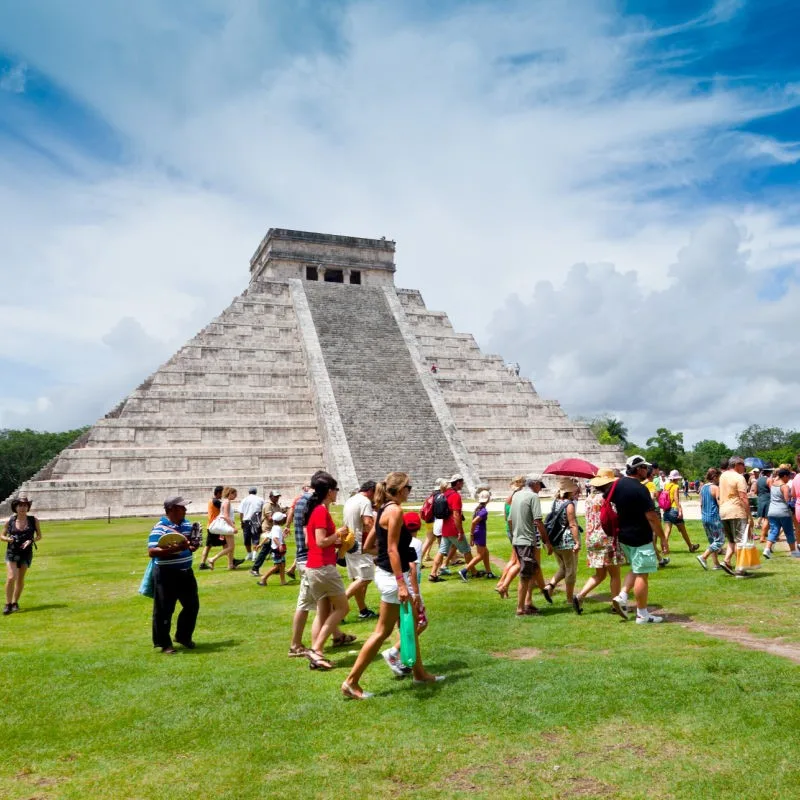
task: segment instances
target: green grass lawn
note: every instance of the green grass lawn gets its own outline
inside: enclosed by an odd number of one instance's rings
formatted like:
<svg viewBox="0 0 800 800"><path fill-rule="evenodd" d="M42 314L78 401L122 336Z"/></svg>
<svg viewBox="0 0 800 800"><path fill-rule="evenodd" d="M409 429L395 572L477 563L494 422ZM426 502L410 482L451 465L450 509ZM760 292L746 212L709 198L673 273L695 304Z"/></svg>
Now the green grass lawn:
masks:
<svg viewBox="0 0 800 800"><path fill-rule="evenodd" d="M257 587L246 570L198 572L201 603L195 650L164 657L150 645L151 601L137 595L149 525L144 519L46 524L19 613L0 618L0 667L3 677L0 773L1 798L107 798L448 797L635 798L780 798L800 796L800 772L791 745L800 725L800 665L686 629L678 622L641 627L607 613L607 583L578 618L559 595L542 617L515 618L513 601L500 601L487 580L423 585L431 625L421 643L428 668L449 677L433 688L396 680L380 660L367 671L361 684L377 696L364 703L343 701L337 690L357 651L336 652L334 672L311 672L305 660L286 658L297 585ZM685 619L737 627L798 643L797 563L781 552L752 580L740 581L701 569L674 531L672 565L651 579L651 603ZM490 543L496 556L509 553L499 515L491 515ZM346 627L363 641L373 625L355 622ZM704 539L699 523L688 523L695 542ZM589 573L582 555L579 586ZM556 567L550 557L544 561L547 578ZM509 657L525 647L527 659ZM377 607L374 588L367 597Z"/></svg>

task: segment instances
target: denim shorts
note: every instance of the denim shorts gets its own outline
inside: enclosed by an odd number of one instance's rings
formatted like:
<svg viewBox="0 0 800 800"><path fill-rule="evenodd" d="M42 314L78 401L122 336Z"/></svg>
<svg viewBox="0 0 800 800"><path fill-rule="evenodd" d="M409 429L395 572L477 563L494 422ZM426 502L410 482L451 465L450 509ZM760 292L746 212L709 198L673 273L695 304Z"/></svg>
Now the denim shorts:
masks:
<svg viewBox="0 0 800 800"><path fill-rule="evenodd" d="M446 557L449 554L451 546L455 546L458 552L465 555L470 553L471 551L466 537L448 537L442 536L440 542L439 553Z"/></svg>
<svg viewBox="0 0 800 800"><path fill-rule="evenodd" d="M795 544L795 536L792 518L788 516L786 517L768 517L769 527L768 542L775 543L779 536L782 528L788 544Z"/></svg>
<svg viewBox="0 0 800 800"><path fill-rule="evenodd" d="M683 521L682 517L680 517L676 508L672 508L664 511L663 521L673 524L677 524Z"/></svg>

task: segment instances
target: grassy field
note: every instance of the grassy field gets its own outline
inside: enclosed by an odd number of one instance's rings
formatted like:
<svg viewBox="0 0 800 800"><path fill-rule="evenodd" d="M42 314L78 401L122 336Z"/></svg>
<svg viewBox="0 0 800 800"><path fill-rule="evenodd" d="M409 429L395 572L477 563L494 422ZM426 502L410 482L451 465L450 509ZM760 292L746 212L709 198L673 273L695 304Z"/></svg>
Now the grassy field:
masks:
<svg viewBox="0 0 800 800"><path fill-rule="evenodd" d="M771 798L800 796L800 769L791 748L799 727L800 666L789 660L687 629L686 622L717 624L798 643L797 562L780 553L751 580L737 581L718 572L704 573L674 532L672 564L651 580L651 602L671 615L662 626L636 626L607 613L608 592L588 601L582 618L566 607L563 592L541 617L515 618L512 601L501 601L486 580L423 585L431 625L421 642L429 669L449 677L433 688L394 679L381 660L368 669L362 684L377 697L364 703L344 702L337 690L357 650L334 651L337 670L311 673L305 660L286 658L297 585L258 587L245 570L198 572L201 603L195 649L168 658L150 647L151 602L137 595L149 525L143 520L46 524L19 613L0 618L0 667L3 677L0 774L1 798L112 798L423 797L427 798L531 796L545 798ZM499 516L492 515L489 542L497 556L509 552ZM373 625L354 621L346 627L363 641ZM694 540L703 540L699 523L689 523ZM582 556L579 583L589 574ZM554 570L554 559L545 559L546 576Z"/></svg>

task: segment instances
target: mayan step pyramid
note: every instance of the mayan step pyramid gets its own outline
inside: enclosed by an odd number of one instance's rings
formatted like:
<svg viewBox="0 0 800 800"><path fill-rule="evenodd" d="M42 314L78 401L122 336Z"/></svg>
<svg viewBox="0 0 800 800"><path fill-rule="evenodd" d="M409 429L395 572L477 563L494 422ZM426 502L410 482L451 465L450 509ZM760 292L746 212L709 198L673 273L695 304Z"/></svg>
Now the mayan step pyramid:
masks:
<svg viewBox="0 0 800 800"><path fill-rule="evenodd" d="M559 457L579 456L598 463L618 465L622 459L620 448L600 445L586 425L569 420L556 401L540 399L530 381L515 374L499 356L483 354L472 336L454 331L445 313L427 310L420 292L395 288L395 242L271 228L251 259L249 287L117 407L19 489L32 496L37 514L46 518L82 518L155 514L164 495L178 493L202 504L214 484L234 485L244 494L250 486L280 489L288 496L298 491L316 469L325 468L338 477L344 496L363 481L397 469L411 473L416 495L426 493L438 478L462 472L470 494L479 484L503 493L512 475L540 470Z"/></svg>

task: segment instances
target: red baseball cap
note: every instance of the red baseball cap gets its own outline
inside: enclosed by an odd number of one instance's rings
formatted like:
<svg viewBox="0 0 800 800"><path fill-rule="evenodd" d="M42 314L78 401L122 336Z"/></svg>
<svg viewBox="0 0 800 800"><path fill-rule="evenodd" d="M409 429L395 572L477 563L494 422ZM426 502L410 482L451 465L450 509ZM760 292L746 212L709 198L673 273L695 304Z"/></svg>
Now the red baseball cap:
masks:
<svg viewBox="0 0 800 800"><path fill-rule="evenodd" d="M405 513L403 517L403 521L406 528L410 531L415 532L421 530L422 523L420 515L416 512L411 511Z"/></svg>

